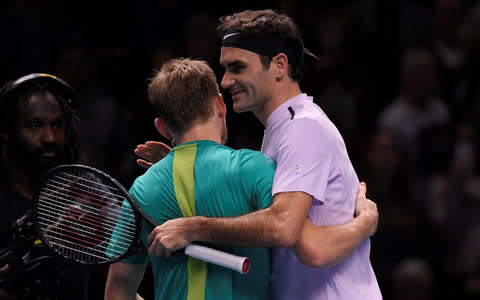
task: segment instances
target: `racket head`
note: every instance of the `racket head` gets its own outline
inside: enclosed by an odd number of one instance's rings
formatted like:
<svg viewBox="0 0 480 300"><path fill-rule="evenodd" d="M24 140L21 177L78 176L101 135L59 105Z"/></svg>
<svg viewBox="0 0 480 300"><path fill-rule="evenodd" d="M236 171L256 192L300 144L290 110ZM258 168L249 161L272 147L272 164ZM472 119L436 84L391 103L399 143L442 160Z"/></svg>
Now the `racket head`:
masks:
<svg viewBox="0 0 480 300"><path fill-rule="evenodd" d="M41 179L34 193L33 200L33 219L37 233L43 243L57 254L68 260L82 264L95 265L113 263L132 253L139 251L139 235L141 227L141 217L134 209L137 205L129 193L117 180L100 170L88 166L76 164L58 166L48 171Z"/></svg>

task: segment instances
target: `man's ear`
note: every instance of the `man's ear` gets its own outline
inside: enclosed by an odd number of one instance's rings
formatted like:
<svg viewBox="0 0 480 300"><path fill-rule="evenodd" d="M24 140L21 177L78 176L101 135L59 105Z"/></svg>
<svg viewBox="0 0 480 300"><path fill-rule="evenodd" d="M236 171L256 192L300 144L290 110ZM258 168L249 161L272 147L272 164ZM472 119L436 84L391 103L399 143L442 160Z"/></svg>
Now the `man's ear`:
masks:
<svg viewBox="0 0 480 300"><path fill-rule="evenodd" d="M219 94L217 94L215 101L215 103L219 118L220 118L224 119L226 116L227 108L222 95L220 92Z"/></svg>
<svg viewBox="0 0 480 300"><path fill-rule="evenodd" d="M170 133L164 120L158 117L154 119L154 125L158 132L163 136L169 140L173 139Z"/></svg>
<svg viewBox="0 0 480 300"><path fill-rule="evenodd" d="M277 80L279 80L286 76L288 72L288 58L286 54L281 52L274 57L272 59L272 65L275 69L275 75Z"/></svg>

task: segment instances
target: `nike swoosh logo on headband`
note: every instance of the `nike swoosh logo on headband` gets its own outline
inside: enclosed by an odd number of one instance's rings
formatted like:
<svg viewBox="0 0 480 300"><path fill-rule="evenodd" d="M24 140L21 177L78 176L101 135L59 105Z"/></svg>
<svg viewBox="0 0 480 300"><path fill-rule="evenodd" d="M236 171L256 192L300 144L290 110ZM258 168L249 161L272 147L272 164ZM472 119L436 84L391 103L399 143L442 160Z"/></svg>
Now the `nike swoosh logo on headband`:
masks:
<svg viewBox="0 0 480 300"><path fill-rule="evenodd" d="M223 39L224 40L232 36L240 34L239 32L234 32L236 33L231 33L224 36Z"/></svg>

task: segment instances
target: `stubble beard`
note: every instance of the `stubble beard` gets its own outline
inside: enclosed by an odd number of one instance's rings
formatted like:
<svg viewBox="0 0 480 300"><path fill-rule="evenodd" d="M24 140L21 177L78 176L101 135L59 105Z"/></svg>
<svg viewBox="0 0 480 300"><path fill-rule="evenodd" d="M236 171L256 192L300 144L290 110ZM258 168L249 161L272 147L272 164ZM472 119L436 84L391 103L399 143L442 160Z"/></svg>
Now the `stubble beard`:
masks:
<svg viewBox="0 0 480 300"><path fill-rule="evenodd" d="M59 147L56 144L56 155L52 157L48 157L42 156L42 148L32 149L20 141L18 140L7 145L7 156L12 163L33 182L36 182L45 173L50 169L64 162L65 162L65 151L64 147Z"/></svg>

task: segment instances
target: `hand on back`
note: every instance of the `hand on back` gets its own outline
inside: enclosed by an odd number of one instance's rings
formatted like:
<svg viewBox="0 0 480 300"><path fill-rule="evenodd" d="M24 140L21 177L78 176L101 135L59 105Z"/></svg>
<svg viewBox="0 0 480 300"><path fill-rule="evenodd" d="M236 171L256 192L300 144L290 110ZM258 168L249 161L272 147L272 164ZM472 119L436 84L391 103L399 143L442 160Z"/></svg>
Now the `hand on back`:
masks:
<svg viewBox="0 0 480 300"><path fill-rule="evenodd" d="M171 148L164 143L155 141L148 141L143 144L139 144L134 151L135 155L139 157L137 160L137 164L141 167L147 169L157 162L163 158L170 152Z"/></svg>

